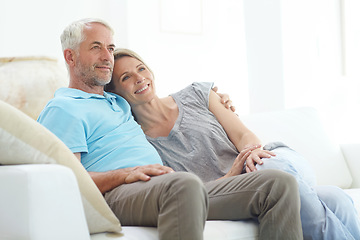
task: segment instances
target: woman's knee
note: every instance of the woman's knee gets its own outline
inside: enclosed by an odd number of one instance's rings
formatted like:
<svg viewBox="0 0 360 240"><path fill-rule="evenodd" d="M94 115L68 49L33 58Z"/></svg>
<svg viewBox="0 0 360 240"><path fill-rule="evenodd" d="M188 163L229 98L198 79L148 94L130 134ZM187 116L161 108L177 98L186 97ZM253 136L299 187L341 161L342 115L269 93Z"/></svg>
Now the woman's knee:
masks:
<svg viewBox="0 0 360 240"><path fill-rule="evenodd" d="M315 189L318 196L332 211L340 210L341 209L345 209L348 207L353 207L353 201L349 195L344 191L340 188L335 186L316 186Z"/></svg>

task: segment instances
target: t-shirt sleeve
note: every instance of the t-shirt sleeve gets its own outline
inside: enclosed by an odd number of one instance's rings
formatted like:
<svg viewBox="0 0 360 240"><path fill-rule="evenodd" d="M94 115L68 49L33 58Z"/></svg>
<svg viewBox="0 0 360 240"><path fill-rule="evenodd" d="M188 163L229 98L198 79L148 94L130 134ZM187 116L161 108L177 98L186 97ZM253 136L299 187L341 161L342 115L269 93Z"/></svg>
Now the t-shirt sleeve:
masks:
<svg viewBox="0 0 360 240"><path fill-rule="evenodd" d="M209 97L210 91L212 88L214 84L213 82L194 82L192 85L192 87L195 92L199 98L203 101L204 101L205 105L205 106L209 107Z"/></svg>
<svg viewBox="0 0 360 240"><path fill-rule="evenodd" d="M57 136L60 140L64 142L67 147L74 153L81 152L88 152L87 144L86 139L86 127L83 122L73 115L64 109L60 107L48 107L43 110L38 119L38 122L48 129Z"/></svg>

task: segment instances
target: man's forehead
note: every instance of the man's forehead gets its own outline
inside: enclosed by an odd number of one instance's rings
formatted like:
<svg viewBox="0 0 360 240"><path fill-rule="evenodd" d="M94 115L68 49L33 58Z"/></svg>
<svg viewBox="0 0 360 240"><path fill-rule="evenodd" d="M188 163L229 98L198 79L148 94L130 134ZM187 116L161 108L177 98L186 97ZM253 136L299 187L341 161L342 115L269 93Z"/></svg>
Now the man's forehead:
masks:
<svg viewBox="0 0 360 240"><path fill-rule="evenodd" d="M99 23L91 23L92 25L89 24L85 26L84 30L85 40L88 44L93 44L110 45L114 45L113 40L113 36L112 31L105 26Z"/></svg>

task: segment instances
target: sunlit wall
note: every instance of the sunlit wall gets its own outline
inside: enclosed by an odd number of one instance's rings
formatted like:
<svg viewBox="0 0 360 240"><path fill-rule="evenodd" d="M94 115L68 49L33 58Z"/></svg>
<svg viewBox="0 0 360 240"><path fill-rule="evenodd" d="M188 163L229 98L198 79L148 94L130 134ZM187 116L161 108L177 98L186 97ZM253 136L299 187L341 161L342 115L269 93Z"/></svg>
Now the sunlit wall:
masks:
<svg viewBox="0 0 360 240"><path fill-rule="evenodd" d="M66 25L75 20L86 17L99 17L109 22L115 30L115 42L117 46L130 48L138 52L155 72L157 90L160 96L165 96L182 88L194 81L212 81L219 87L220 91L229 93L240 114L306 106L311 106L318 109L332 135L341 142L359 142L360 80L359 60L360 56L360 33L359 20L360 5L357 0L112 0L97 1L89 0L72 1L68 0L57 1L35 0L31 1L13 0L0 2L0 57L44 55L56 58L63 65L59 36Z"/></svg>

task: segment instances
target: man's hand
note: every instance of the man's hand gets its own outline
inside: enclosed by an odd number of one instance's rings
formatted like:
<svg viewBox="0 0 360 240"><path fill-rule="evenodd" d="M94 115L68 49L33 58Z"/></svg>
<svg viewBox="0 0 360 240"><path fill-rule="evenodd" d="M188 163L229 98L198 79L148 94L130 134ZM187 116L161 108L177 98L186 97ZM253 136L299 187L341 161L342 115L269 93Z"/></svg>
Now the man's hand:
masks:
<svg viewBox="0 0 360 240"><path fill-rule="evenodd" d="M174 170L168 167L160 165L161 164L154 164L152 165L148 165L135 167L130 169L127 176L125 178L125 183L132 183L138 181L148 181L150 180L152 176L157 176L165 174L174 172Z"/></svg>
<svg viewBox="0 0 360 240"><path fill-rule="evenodd" d="M119 169L114 170L105 172L89 172L91 177L101 192L103 194L119 186L119 185L131 183L139 181L149 181L152 176L156 176L174 172L171 168L163 166L159 164L155 164L153 165L149 165L134 167Z"/></svg>
<svg viewBox="0 0 360 240"><path fill-rule="evenodd" d="M232 105L232 101L230 99L229 95L227 94L218 93L217 90L218 92L218 88L219 87L215 86L211 89L221 98L221 103L226 107L224 108L230 109L234 112L236 111L235 106Z"/></svg>

